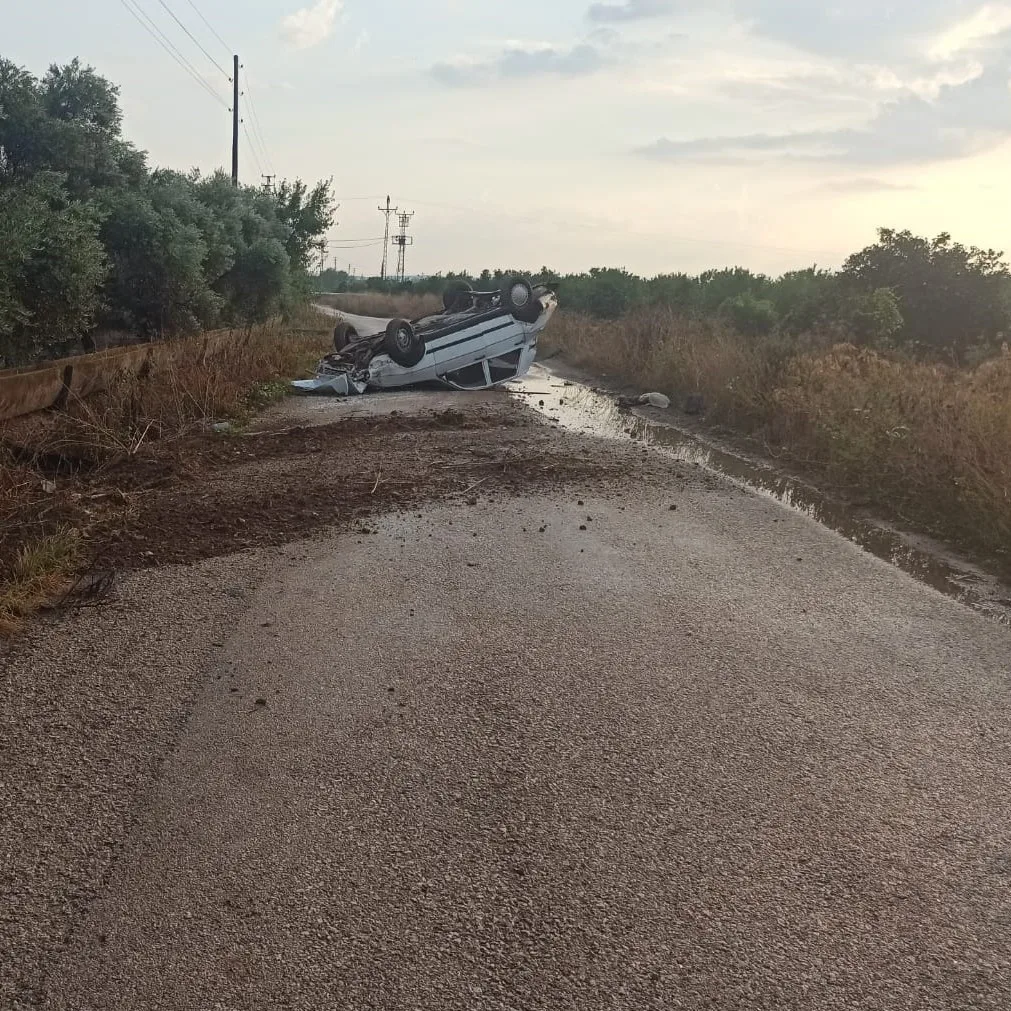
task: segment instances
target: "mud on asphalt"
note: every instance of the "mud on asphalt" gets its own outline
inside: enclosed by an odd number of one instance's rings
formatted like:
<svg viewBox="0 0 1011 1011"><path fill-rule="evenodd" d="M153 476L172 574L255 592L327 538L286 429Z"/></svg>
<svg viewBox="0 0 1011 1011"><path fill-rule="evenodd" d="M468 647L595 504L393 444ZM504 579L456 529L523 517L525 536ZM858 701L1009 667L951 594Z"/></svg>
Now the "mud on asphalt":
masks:
<svg viewBox="0 0 1011 1011"><path fill-rule="evenodd" d="M56 477L60 491L50 510L50 521L77 525L86 533L91 564L97 568L125 570L199 560L363 525L369 516L437 500L470 500L539 489L586 488L627 475L632 447L609 447L596 440L558 433L551 425L511 400L500 403L418 414L346 419L325 425L258 434L203 434L145 448L140 454L66 478Z"/></svg>

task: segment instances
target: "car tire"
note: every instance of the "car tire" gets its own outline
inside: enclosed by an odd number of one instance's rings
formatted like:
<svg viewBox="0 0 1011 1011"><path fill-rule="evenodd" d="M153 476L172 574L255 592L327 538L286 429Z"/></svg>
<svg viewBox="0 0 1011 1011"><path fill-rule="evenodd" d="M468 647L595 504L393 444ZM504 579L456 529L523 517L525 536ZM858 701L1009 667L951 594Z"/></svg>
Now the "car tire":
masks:
<svg viewBox="0 0 1011 1011"><path fill-rule="evenodd" d="M406 368L416 366L424 358L426 351L425 345L421 338L417 335L409 322L402 319L394 319L388 324L383 342L383 350L396 364Z"/></svg>
<svg viewBox="0 0 1011 1011"><path fill-rule="evenodd" d="M347 346L358 338L357 331L350 324L344 323L339 323L335 328L333 337L333 341L335 352L342 352Z"/></svg>
<svg viewBox="0 0 1011 1011"><path fill-rule="evenodd" d="M517 277L511 277L506 279L502 286L501 293L501 306L505 308L520 322L533 323L539 318L543 308L539 299L535 296L530 282L523 278Z"/></svg>
<svg viewBox="0 0 1011 1011"><path fill-rule="evenodd" d="M449 283L444 291L443 296L444 312L449 313L463 311L471 306L473 287L465 280L454 280Z"/></svg>

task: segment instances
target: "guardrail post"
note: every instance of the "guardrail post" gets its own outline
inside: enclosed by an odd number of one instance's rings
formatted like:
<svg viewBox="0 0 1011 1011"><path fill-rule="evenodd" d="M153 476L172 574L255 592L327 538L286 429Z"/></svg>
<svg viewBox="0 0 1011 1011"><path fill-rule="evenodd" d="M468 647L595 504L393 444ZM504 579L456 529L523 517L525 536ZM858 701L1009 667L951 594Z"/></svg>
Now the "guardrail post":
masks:
<svg viewBox="0 0 1011 1011"><path fill-rule="evenodd" d="M63 370L62 379L62 386L53 404L50 409L62 411L66 408L69 398L74 370L74 365L66 365Z"/></svg>

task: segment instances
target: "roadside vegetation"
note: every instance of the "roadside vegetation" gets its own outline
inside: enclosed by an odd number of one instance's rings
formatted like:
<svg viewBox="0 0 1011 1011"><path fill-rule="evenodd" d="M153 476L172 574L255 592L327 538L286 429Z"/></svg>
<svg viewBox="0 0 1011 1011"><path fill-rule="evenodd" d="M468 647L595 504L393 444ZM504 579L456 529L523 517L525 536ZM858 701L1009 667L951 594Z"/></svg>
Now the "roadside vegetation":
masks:
<svg viewBox="0 0 1011 1011"><path fill-rule="evenodd" d="M83 400L71 400L63 411L30 416L0 426L0 610L0 636L15 632L26 617L62 598L75 583L77 574L92 563L91 536L95 529L108 525L110 514L127 515L133 506L136 494L101 490L90 499L68 488L77 475L137 475L167 455L185 454L193 448L193 440L228 440L257 413L287 393L287 378L307 373L328 345L332 320L305 306L283 323L278 320L255 326L210 356L199 338L174 343L171 356L136 374L122 376L113 389Z"/></svg>
<svg viewBox="0 0 1011 1011"><path fill-rule="evenodd" d="M352 279L347 273L330 271L312 279L317 291L333 293L440 296L449 280L465 280L478 289L495 289L507 275L522 274L553 284L564 307L605 321L647 310L670 311L684 318L722 324L749 338L777 337L787 344L805 345L813 334L819 342L845 342L920 359L971 365L998 354L1011 328L1011 274L1001 252L963 246L946 233L929 240L906 231L880 229L877 242L850 256L839 272L810 267L774 278L739 267L708 270L698 275L674 273L645 278L622 269L595 268L585 273L561 275L544 266L538 270L488 269L474 275L462 270L402 283L378 278Z"/></svg>
<svg viewBox="0 0 1011 1011"><path fill-rule="evenodd" d="M319 304L342 309L353 314L391 318L416 319L443 311L442 294L442 286L437 294L404 292L396 294L380 292L382 291L322 295L317 298Z"/></svg>
<svg viewBox="0 0 1011 1011"><path fill-rule="evenodd" d="M701 393L708 423L751 437L760 451L823 482L848 497L907 524L924 529L992 559L1007 575L1011 568L1011 352L1005 350L978 365L967 367L921 361L848 343L833 343L831 334L810 334L793 345L775 337L749 338L725 323L696 320L668 310L642 309L608 323L568 310L559 314L547 339L570 362L641 387L667 393L679 404L688 394Z"/></svg>
<svg viewBox="0 0 1011 1011"><path fill-rule="evenodd" d="M309 269L334 218L330 183L281 182L270 190L234 185L222 171L204 176L148 166L147 157L123 137L117 87L77 61L50 68L41 78L0 57L0 367L25 365L121 343L167 341L138 373L122 375L113 389L54 411L0 425L0 634L14 630L25 617L64 595L81 567L90 564L89 533L110 509L129 510L129 501L75 499L64 487L73 476L113 468L143 468L148 455L163 454L220 420L236 427L285 392L285 379L304 373L328 346L330 322L309 307ZM212 328L235 328L236 340L209 353L199 333Z"/></svg>
<svg viewBox="0 0 1011 1011"><path fill-rule="evenodd" d="M0 57L0 317L0 367L22 365L121 340L172 338L208 328L263 323L304 303L311 288L306 271L334 217L330 183L281 182L274 190L237 186L221 171L209 176L149 167L146 156L123 138L117 87L77 61L51 68L40 78Z"/></svg>
<svg viewBox="0 0 1011 1011"><path fill-rule="evenodd" d="M839 273L810 268L772 279L741 268L641 278L622 270L601 269L561 278L546 268L528 273L556 284L562 308L541 344L572 362L617 381L669 394L676 404L701 393L706 421L752 441L760 450L901 522L929 531L993 560L1006 574L1011 570L1011 278L1001 253L962 246L946 234L931 240L884 228L877 243L851 256ZM378 315L402 314L450 278L463 277L478 287L494 287L508 271L486 271L478 275L450 274L401 288L373 280L373 294L347 293L341 305Z"/></svg>

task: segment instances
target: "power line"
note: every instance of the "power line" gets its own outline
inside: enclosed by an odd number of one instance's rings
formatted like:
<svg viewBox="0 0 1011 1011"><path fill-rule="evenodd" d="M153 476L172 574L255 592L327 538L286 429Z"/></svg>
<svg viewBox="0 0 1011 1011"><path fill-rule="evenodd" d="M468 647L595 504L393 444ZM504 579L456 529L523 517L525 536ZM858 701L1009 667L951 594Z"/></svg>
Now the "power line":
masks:
<svg viewBox="0 0 1011 1011"><path fill-rule="evenodd" d="M135 9L128 0L119 0L123 5L139 23L180 67L196 81L210 96L227 110L229 105L221 98L171 42L150 18L142 8Z"/></svg>
<svg viewBox="0 0 1011 1011"><path fill-rule="evenodd" d="M258 118L250 95L248 103L251 114L251 120L253 135L257 142L267 164L270 169L274 169L274 164L264 141L262 132L258 124Z"/></svg>
<svg viewBox="0 0 1011 1011"><path fill-rule="evenodd" d="M228 46L192 0L187 0L189 6L193 9L204 24L230 55L234 52L233 48Z"/></svg>
<svg viewBox="0 0 1011 1011"><path fill-rule="evenodd" d="M247 70L246 79L246 86L248 98L248 103L251 111L253 131L259 142L261 150L267 163L269 168L273 170L275 166L274 162L266 145L262 128L255 104L253 98L250 77Z"/></svg>
<svg viewBox="0 0 1011 1011"><path fill-rule="evenodd" d="M175 56L177 62L181 61L190 74L218 101L227 108L227 103L217 94L200 73L180 50L162 30L141 5L139 0L131 0L132 7L128 7L136 18L139 14L142 19L141 23L149 32L153 31L157 40Z"/></svg>
<svg viewBox="0 0 1011 1011"><path fill-rule="evenodd" d="M210 61L226 78L230 80L229 74L217 62L175 14L164 0L158 0L159 3L176 23Z"/></svg>
<svg viewBox="0 0 1011 1011"><path fill-rule="evenodd" d="M247 145L253 157L260 175L263 175L263 168L250 135L246 127L245 121L242 121L242 129L247 141Z"/></svg>

